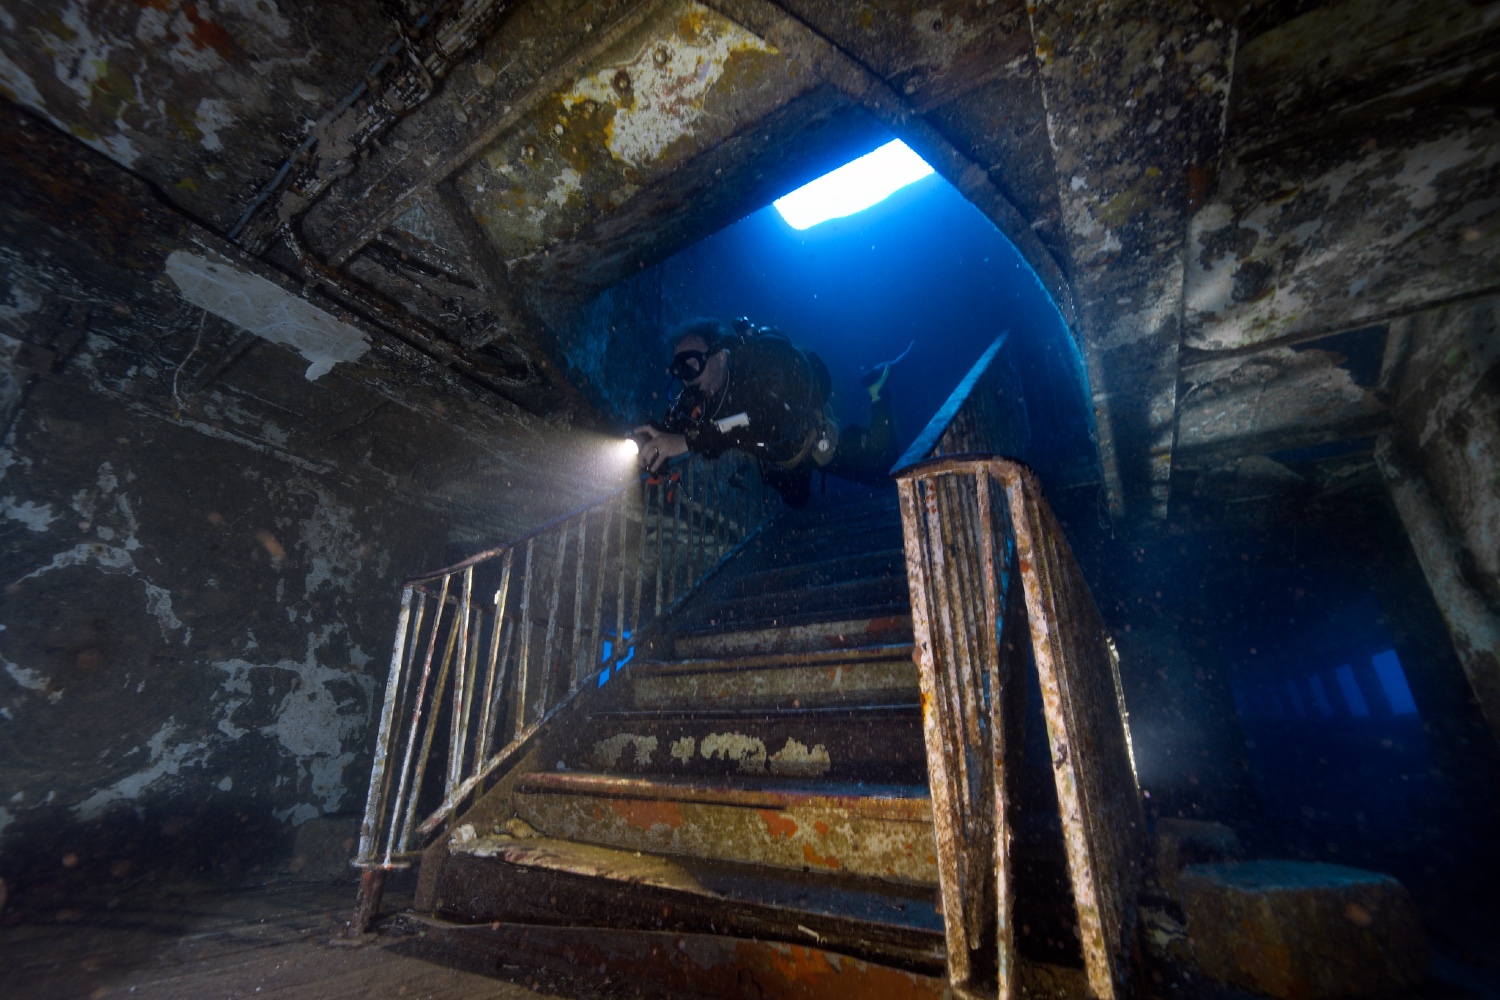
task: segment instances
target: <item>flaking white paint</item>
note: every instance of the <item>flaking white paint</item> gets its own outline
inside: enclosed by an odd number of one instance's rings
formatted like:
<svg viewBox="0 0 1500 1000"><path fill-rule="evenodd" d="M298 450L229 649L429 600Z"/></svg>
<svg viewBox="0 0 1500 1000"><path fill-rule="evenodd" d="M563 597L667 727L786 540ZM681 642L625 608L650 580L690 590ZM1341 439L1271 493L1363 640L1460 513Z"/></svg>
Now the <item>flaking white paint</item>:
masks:
<svg viewBox="0 0 1500 1000"><path fill-rule="evenodd" d="M289 658L268 664L255 664L239 658L211 663L226 675L221 687L229 696L219 714L219 730L235 740L249 731L235 724L233 715L251 697L251 672L270 669L289 676L277 677L274 689L287 688L275 711L273 721L254 730L275 740L292 758L308 794L327 812L337 811L348 791L342 774L357 754L351 747L364 735L375 694L373 678L319 661L334 633L343 627L333 623L307 635L306 657L300 662ZM352 686L363 696L353 697L337 688ZM311 817L299 813L295 823Z"/></svg>
<svg viewBox="0 0 1500 1000"><path fill-rule="evenodd" d="M9 519L21 522L29 531L41 533L47 531L55 518L50 504L38 504L33 501L18 503L16 497L9 496L0 501L0 514Z"/></svg>
<svg viewBox="0 0 1500 1000"><path fill-rule="evenodd" d="M577 81L562 101L568 109L590 100L616 109L606 137L612 156L633 166L641 166L659 158L667 148L690 131L704 114L702 100L721 77L730 58L740 52L776 53L776 49L754 34L700 5L690 2L671 36L652 40L623 62L609 65ZM623 92L613 83L620 71L627 73L632 86Z"/></svg>
<svg viewBox="0 0 1500 1000"><path fill-rule="evenodd" d="M228 263L181 251L174 251L167 260L166 273L188 302L268 340L294 349L310 363L305 376L312 381L331 370L336 363L355 361L370 349L366 335L312 304L298 298L272 282Z"/></svg>
<svg viewBox="0 0 1500 1000"><path fill-rule="evenodd" d="M107 787L97 791L73 807L73 812L82 820L96 819L114 805L137 800L143 793L169 778L177 775L185 768L202 765L210 753L208 742L204 739L168 746L169 740L180 728L174 717L170 717L146 743L149 753L147 766Z"/></svg>

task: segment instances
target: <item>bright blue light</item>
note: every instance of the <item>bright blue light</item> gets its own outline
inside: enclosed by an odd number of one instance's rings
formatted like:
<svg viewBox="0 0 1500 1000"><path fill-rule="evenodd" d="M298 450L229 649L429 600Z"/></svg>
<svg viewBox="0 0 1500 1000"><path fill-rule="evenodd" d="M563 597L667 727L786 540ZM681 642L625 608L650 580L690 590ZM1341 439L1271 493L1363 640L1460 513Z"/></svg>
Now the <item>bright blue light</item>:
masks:
<svg viewBox="0 0 1500 1000"><path fill-rule="evenodd" d="M849 216L873 206L902 188L933 173L933 168L900 140L895 140L813 181L775 201L774 205L786 222L796 230L805 230L827 220Z"/></svg>

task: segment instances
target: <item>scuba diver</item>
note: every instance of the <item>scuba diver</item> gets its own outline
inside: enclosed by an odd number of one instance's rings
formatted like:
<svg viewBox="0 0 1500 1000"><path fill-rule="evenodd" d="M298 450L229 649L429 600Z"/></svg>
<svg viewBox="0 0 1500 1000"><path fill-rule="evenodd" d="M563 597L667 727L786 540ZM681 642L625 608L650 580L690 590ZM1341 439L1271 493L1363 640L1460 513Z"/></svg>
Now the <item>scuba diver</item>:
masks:
<svg viewBox="0 0 1500 1000"><path fill-rule="evenodd" d="M871 367L860 379L872 399L870 427L849 426L841 431L831 413L831 376L818 355L798 349L783 333L740 318L731 329L712 319L691 320L679 328L672 339L673 357L668 372L680 387L663 419L636 428L632 435L639 445L641 466L654 472L688 450L712 459L733 447L757 459L763 479L792 507L804 507L810 496L813 469L872 486L889 482L888 472L897 457L891 402L882 394L892 366L906 357L911 345L897 358Z"/></svg>

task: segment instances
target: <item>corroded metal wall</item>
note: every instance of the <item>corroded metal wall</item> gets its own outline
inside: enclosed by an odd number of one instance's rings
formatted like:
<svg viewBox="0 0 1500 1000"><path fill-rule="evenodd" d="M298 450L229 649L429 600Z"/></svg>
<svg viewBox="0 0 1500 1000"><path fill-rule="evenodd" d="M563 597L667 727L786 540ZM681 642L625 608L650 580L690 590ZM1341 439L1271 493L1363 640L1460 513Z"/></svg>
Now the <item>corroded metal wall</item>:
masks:
<svg viewBox="0 0 1500 1000"><path fill-rule="evenodd" d="M0 613L0 725L4 734L0 836L12 905L29 906L35 881L122 881L167 857L203 864L270 865L302 823L356 809L365 778L380 655L388 645L394 579L535 523L591 495L614 476L595 441L504 406L271 268L237 255L235 249L161 204L138 180L7 103L1 145L8 192L1 208L0 417L5 601ZM190 305L168 262L185 256L220 269L288 317L307 314L349 331L361 350L315 373L303 352Z"/></svg>

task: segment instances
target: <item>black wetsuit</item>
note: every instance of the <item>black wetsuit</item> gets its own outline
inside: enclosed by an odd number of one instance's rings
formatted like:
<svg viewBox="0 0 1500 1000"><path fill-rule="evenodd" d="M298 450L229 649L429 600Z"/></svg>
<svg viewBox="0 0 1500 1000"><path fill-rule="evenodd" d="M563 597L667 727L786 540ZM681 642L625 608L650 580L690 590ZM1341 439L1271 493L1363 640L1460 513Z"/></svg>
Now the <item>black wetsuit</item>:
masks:
<svg viewBox="0 0 1500 1000"><path fill-rule="evenodd" d="M794 508L808 503L812 472L818 465L813 454L824 425L823 408L827 392L826 381L814 367L816 363L778 332L761 332L732 337L723 345L729 351L727 381L722 390L710 399L680 399L668 419L669 429L684 433L690 450L712 459L733 447L757 458L763 478ZM895 459L895 436L889 400L883 399L873 403L871 427L850 426L840 431L833 457L823 468L834 475L874 485L888 482L888 472ZM720 432L715 422L744 412L749 424Z"/></svg>

